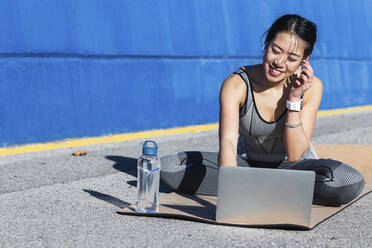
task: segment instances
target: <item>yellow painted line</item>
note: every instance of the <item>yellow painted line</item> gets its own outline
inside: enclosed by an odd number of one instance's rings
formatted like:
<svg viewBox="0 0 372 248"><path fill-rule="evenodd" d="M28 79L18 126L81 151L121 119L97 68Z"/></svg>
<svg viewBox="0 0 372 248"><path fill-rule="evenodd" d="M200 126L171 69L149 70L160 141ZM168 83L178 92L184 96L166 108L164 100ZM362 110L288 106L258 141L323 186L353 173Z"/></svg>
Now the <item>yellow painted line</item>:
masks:
<svg viewBox="0 0 372 248"><path fill-rule="evenodd" d="M83 146L103 143L107 143L127 141L144 138L174 134L205 131L218 129L218 123L212 123L214 124L198 125L190 126L179 128L175 128L159 130L147 131L132 133L121 134L108 136L87 138L77 139L68 140L55 143L49 143L33 144L21 146L2 148L0 148L0 155L6 155L26 153L55 149L61 148Z"/></svg>
<svg viewBox="0 0 372 248"><path fill-rule="evenodd" d="M372 110L372 105L368 105L366 106L362 106L346 108L343 108L331 110L322 110L318 112L317 116L325 116L341 114L356 112L371 110Z"/></svg>
<svg viewBox="0 0 372 248"><path fill-rule="evenodd" d="M175 134L187 133L192 132L198 132L218 129L218 123L211 123L213 124L198 125L176 128L157 130L139 132L114 135L109 136L75 139L52 143L48 143L34 144L19 146L12 147L0 148L0 155L7 155L18 154L42 151L62 148L83 146L104 143L108 143L128 141L138 139L145 138ZM318 116L325 116L349 113L370 110L372 110L372 105L367 105L369 106L365 106L346 108L331 110L323 110L318 112Z"/></svg>

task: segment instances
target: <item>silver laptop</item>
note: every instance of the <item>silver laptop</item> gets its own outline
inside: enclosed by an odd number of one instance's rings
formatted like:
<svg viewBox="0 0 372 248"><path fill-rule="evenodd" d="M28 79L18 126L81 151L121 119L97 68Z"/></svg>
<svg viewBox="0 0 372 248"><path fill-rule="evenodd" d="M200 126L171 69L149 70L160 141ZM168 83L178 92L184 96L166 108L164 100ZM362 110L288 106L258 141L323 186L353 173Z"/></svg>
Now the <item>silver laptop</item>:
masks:
<svg viewBox="0 0 372 248"><path fill-rule="evenodd" d="M217 210L216 211L216 222L226 222L238 224L261 225L291 225L310 226L310 221L315 178L315 172L311 171L259 168L222 166L219 170Z"/></svg>

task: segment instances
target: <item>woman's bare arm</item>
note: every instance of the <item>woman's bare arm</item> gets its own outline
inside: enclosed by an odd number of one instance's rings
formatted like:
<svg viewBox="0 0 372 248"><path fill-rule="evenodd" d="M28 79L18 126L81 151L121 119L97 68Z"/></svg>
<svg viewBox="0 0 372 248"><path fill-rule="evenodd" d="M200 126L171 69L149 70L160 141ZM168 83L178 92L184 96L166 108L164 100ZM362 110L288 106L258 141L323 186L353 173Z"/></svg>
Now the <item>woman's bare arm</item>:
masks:
<svg viewBox="0 0 372 248"><path fill-rule="evenodd" d="M233 74L226 79L223 84L221 88L220 95L220 106L219 129L219 144L220 148L219 155L219 165L230 166L237 166L236 153L237 155L237 144L239 132L239 107L244 103L246 92L246 88L245 84L239 75Z"/></svg>
<svg viewBox="0 0 372 248"><path fill-rule="evenodd" d="M292 111L288 111L287 118L287 123L294 124L299 123L303 123L303 125L295 128L285 127L284 138L288 161L295 161L299 160L309 147L311 139L315 124L316 118L322 95L323 87L321 82L319 78L314 77L313 79L311 88L308 89L304 95L303 100L303 108L300 112ZM295 101L299 99L295 99L290 101Z"/></svg>

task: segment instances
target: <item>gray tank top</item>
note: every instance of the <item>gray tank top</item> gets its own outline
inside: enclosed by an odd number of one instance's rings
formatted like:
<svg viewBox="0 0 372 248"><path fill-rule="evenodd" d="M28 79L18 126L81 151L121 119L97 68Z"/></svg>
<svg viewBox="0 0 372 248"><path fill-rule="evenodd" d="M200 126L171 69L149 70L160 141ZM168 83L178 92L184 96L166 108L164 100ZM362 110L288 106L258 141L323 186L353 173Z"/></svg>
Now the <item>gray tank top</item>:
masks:
<svg viewBox="0 0 372 248"><path fill-rule="evenodd" d="M233 73L240 75L247 87L246 101L239 111L239 129L238 150L238 154L247 160L251 160L269 162L278 162L286 160L286 154L284 146L284 128L287 111L286 109L279 118L272 122L267 122L262 118L257 110L255 103L254 96L248 74L243 67ZM304 159L316 159L318 158L311 144L310 145L309 150L301 157Z"/></svg>

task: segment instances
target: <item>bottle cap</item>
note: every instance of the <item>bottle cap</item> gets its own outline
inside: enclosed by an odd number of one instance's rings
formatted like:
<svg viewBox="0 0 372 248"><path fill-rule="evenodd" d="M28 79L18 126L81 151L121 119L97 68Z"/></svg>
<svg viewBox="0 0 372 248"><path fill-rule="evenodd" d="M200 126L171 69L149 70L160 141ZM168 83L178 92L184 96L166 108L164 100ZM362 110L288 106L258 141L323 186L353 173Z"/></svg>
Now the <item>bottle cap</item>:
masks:
<svg viewBox="0 0 372 248"><path fill-rule="evenodd" d="M156 142L154 141L148 140L144 142L143 147L143 154L146 155L155 155L153 156L157 155L158 146ZM147 146L149 145L146 145L150 143L154 145L150 146Z"/></svg>

